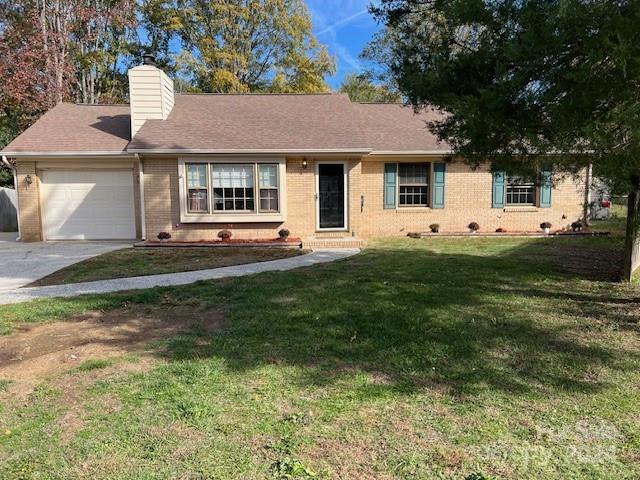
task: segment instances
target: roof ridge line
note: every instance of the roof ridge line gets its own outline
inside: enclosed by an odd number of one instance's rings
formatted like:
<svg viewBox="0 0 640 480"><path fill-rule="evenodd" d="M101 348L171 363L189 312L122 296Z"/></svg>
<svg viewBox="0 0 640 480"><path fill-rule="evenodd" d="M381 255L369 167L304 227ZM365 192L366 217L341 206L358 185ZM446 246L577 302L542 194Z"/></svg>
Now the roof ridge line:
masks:
<svg viewBox="0 0 640 480"><path fill-rule="evenodd" d="M320 92L314 93L292 92L288 93L284 92L230 92L226 93L206 92L176 92L175 95L194 96L339 96L344 94L337 92Z"/></svg>
<svg viewBox="0 0 640 480"><path fill-rule="evenodd" d="M64 104L78 106L99 107L97 106L104 107L130 107L130 104L126 103L111 103L113 104L107 103L92 103L72 102L62 102L62 104Z"/></svg>

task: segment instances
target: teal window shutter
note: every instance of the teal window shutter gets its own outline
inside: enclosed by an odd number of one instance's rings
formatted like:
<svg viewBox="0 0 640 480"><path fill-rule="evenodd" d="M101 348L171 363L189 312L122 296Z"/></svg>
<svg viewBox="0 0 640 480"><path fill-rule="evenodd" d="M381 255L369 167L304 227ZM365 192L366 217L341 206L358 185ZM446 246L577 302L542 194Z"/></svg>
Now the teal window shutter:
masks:
<svg viewBox="0 0 640 480"><path fill-rule="evenodd" d="M433 170L434 171L433 178L432 201L432 208L437 209L444 208L445 198L444 196L445 192L445 177L446 163L433 163Z"/></svg>
<svg viewBox="0 0 640 480"><path fill-rule="evenodd" d="M397 173L397 163L386 163L384 166L384 209L396 209L396 195Z"/></svg>
<svg viewBox="0 0 640 480"><path fill-rule="evenodd" d="M505 200L506 178L505 172L494 172L493 175L492 203L492 208L504 208Z"/></svg>
<svg viewBox="0 0 640 480"><path fill-rule="evenodd" d="M552 174L551 170L547 168L541 172L541 177L539 203L540 208L551 208L552 186Z"/></svg>

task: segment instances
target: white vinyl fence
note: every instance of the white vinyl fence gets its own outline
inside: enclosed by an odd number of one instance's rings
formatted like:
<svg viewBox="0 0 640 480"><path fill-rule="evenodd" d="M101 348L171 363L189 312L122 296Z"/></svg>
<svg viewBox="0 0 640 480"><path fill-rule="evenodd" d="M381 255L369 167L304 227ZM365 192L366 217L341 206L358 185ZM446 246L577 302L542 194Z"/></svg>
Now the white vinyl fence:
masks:
<svg viewBox="0 0 640 480"><path fill-rule="evenodd" d="M17 199L15 189L0 187L0 232L15 232L18 230L17 219Z"/></svg>

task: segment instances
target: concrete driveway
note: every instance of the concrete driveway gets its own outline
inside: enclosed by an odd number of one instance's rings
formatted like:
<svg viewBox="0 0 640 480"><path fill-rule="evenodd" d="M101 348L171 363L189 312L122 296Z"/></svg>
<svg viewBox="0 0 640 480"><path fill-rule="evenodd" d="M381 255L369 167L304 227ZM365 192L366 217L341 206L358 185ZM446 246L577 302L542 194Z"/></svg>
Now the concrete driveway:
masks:
<svg viewBox="0 0 640 480"><path fill-rule="evenodd" d="M115 250L132 246L132 242L112 241L81 241L24 243L15 241L16 234L0 233L0 292L17 288L30 283L65 267L92 257Z"/></svg>

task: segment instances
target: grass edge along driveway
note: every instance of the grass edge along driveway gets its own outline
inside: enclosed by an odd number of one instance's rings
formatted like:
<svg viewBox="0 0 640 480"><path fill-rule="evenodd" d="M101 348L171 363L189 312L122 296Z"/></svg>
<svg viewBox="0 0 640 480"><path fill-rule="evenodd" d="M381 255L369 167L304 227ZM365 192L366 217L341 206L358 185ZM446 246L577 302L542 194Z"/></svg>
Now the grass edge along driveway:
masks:
<svg viewBox="0 0 640 480"><path fill-rule="evenodd" d="M209 269L288 258L308 253L308 251L296 248L228 247L222 248L200 247L133 247L111 252L91 258L62 269L32 283L28 286L37 286L54 285L160 274L192 271Z"/></svg>

